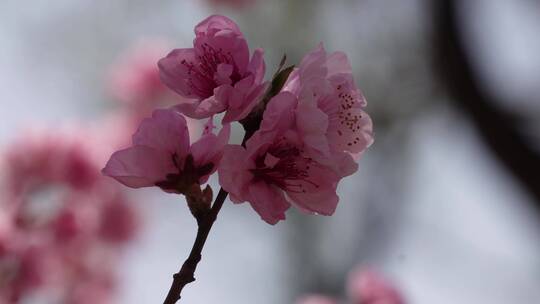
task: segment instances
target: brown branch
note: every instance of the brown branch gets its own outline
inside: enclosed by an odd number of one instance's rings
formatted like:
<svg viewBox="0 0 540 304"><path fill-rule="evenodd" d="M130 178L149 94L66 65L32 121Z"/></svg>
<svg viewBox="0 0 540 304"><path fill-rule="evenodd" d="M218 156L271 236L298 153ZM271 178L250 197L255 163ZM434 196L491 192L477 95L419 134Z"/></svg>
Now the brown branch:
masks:
<svg viewBox="0 0 540 304"><path fill-rule="evenodd" d="M201 259L201 254L209 233L221 209L228 194L223 188L221 188L212 207L208 213L198 224L198 229L196 238L190 253L188 257L183 264L179 272L173 275L173 282L163 304L174 304L181 298L181 292L185 285L195 281L194 273L198 264Z"/></svg>

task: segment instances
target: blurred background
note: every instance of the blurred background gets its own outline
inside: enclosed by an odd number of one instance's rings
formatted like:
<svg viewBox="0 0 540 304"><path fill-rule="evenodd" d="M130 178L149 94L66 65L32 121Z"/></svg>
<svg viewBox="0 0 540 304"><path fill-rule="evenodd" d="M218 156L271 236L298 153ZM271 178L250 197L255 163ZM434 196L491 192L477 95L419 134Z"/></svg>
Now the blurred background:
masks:
<svg viewBox="0 0 540 304"><path fill-rule="evenodd" d="M287 220L272 227L261 221L249 206L226 203L211 234L196 274L197 281L184 289L183 303L292 303L302 294L319 293L346 300L346 275L358 265L377 269L393 282L410 304L492 303L540 303L540 81L540 2L531 0L434 0L293 0L210 1L202 0L32 1L3 0L0 5L0 99L1 104L0 141L3 150L9 150L16 141L25 141L25 130L39 128L56 135L60 128L90 128L78 138L93 150L106 150L94 158L101 167L114 147L103 139L120 130L133 133L136 123L152 108L175 102L173 96L148 97L153 103L144 105L129 94L138 80L123 81L132 73L146 72L145 59L151 63L174 47L190 47L194 25L212 13L226 14L237 22L246 35L251 48L264 47L269 77L285 52L290 63L295 63L322 41L328 51L343 50L351 61L358 86L363 90L375 128L375 143L360 160L360 171L340 184L341 201L334 217L305 216L291 209ZM173 277L190 250L197 228L182 198L156 190L122 190L141 216L138 232L122 249L113 265L117 282L111 303L161 303ZM40 297L23 297L20 303L59 303ZM25 156L24 147L16 151Z"/></svg>

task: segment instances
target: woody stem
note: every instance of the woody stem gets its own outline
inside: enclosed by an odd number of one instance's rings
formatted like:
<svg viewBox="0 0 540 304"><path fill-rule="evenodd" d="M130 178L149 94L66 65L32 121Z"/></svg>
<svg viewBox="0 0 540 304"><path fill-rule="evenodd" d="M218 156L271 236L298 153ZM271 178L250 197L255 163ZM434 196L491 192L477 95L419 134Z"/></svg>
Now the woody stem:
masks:
<svg viewBox="0 0 540 304"><path fill-rule="evenodd" d="M198 229L195 241L188 257L184 262L179 272L173 275L173 281L164 303L165 304L175 304L181 297L181 293L184 286L194 281L195 281L194 274L197 266L202 257L201 253L205 244L210 231L221 209L228 194L223 188L221 188L210 210L198 224Z"/></svg>

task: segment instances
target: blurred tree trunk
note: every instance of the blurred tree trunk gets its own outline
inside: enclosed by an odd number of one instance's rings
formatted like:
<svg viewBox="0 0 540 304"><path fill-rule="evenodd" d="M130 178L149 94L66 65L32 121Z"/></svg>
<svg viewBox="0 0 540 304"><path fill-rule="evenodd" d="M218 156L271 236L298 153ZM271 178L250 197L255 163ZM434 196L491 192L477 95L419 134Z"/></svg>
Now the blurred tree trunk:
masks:
<svg viewBox="0 0 540 304"><path fill-rule="evenodd" d="M433 35L434 49L434 64L437 74L447 89L454 102L469 116L487 145L500 162L510 171L517 180L532 196L536 209L540 212L540 156L533 146L533 142L526 137L520 130L520 119L515 113L511 113L501 108L500 103L481 86L477 71L475 71L471 62L472 58L465 47L463 33L459 26L460 21L457 12L459 2L455 0L442 0L433 2L434 30Z"/></svg>

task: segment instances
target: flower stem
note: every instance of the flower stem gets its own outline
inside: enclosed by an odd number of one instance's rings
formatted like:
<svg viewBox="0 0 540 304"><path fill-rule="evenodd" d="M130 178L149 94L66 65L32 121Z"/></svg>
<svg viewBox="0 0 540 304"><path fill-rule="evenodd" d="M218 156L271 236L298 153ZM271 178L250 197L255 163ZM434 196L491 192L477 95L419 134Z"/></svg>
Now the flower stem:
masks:
<svg viewBox="0 0 540 304"><path fill-rule="evenodd" d="M196 238L190 253L188 257L183 264L179 272L173 275L173 281L164 303L165 304L175 304L181 297L181 292L185 285L195 281L194 275L197 265L201 259L201 254L209 233L221 209L228 194L223 188L221 188L216 198L212 207L205 217L199 222Z"/></svg>

